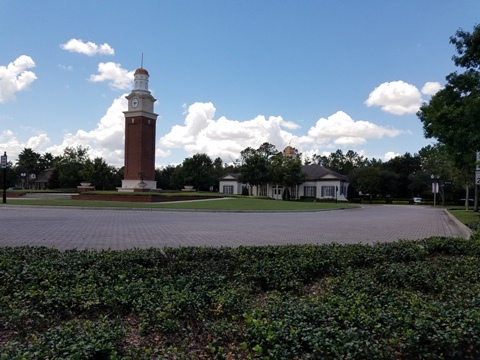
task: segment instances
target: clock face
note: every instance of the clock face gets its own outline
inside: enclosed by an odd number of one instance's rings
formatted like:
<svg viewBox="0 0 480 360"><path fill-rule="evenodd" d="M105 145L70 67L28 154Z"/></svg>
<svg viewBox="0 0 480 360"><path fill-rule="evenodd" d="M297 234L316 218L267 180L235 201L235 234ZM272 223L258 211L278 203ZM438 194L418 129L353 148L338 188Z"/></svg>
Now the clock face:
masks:
<svg viewBox="0 0 480 360"><path fill-rule="evenodd" d="M138 98L134 98L131 100L131 104L132 108L136 108L139 104L139 102Z"/></svg>

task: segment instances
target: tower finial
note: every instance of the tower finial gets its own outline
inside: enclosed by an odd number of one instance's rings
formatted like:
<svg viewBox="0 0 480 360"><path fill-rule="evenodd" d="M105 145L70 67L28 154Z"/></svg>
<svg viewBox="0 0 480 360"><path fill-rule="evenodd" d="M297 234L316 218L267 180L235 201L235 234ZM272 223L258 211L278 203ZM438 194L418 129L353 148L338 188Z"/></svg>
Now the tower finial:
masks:
<svg viewBox="0 0 480 360"><path fill-rule="evenodd" d="M143 68L143 53L142 51L141 62L141 68Z"/></svg>

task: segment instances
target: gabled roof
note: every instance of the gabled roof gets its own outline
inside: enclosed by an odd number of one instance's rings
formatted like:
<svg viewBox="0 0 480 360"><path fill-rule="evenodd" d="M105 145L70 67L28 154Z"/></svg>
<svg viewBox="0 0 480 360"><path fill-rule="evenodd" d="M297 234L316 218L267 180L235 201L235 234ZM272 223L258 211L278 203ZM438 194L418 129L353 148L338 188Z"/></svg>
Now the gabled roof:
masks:
<svg viewBox="0 0 480 360"><path fill-rule="evenodd" d="M239 173L228 173L218 179L221 180L238 180L238 179L240 175Z"/></svg>
<svg viewBox="0 0 480 360"><path fill-rule="evenodd" d="M320 165L312 164L314 165L304 165L302 166L302 170L307 176L307 181L312 181L321 180L325 178L325 177L329 175L334 177L340 180L347 181L349 181L348 180L347 176L338 173L332 170L326 168Z"/></svg>

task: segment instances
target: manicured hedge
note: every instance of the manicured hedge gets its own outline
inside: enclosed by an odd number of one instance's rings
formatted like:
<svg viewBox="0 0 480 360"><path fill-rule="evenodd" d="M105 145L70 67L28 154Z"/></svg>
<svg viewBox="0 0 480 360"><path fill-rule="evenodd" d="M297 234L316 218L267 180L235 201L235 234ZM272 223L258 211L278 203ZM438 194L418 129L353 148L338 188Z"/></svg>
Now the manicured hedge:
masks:
<svg viewBox="0 0 480 360"><path fill-rule="evenodd" d="M163 359L242 359L253 358L276 359L474 359L480 358L480 240L475 234L470 240L434 237L418 241L403 241L373 245L320 245L220 248L175 248L117 251L61 251L40 247L0 248L0 359Z"/></svg>

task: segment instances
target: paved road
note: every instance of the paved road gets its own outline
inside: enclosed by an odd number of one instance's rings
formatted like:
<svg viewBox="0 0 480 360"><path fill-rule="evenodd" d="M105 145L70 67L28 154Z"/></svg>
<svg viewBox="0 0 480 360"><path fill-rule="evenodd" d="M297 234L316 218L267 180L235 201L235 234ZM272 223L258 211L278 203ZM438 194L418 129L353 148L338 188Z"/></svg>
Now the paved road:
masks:
<svg viewBox="0 0 480 360"><path fill-rule="evenodd" d="M444 209L420 206L365 206L359 209L313 212L251 213L243 212L186 212L174 211L70 208L17 206L0 204L0 246L40 245L62 249L82 249L86 248L107 249L117 249L174 246L221 246L326 243L369 243L391 241L399 239L417 239L432 236L443 236L468 237L468 229L453 218Z"/></svg>

